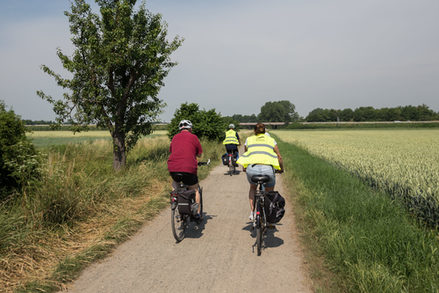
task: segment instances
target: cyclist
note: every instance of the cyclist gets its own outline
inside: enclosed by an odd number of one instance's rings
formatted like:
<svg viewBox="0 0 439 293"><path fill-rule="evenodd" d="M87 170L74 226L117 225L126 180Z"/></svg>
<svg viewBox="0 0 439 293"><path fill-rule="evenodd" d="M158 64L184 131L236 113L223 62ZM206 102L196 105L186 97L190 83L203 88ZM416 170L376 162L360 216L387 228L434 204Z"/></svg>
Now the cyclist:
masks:
<svg viewBox="0 0 439 293"><path fill-rule="evenodd" d="M200 204L200 196L198 188L197 163L197 157L201 157L202 149L199 139L195 134L192 134L192 123L188 120L182 120L179 124L179 128L180 132L173 137L170 146L170 155L167 162L170 175L173 179L172 186L174 189L178 187L178 182L176 182L176 173L183 173L183 178L182 182L190 189L196 191L196 202ZM200 219L200 205L199 206L198 213L195 217L196 219Z"/></svg>
<svg viewBox="0 0 439 293"><path fill-rule="evenodd" d="M254 219L254 196L256 191L257 185L251 181L251 177L255 175L267 175L270 179L264 186L266 191L270 191L274 190L275 182L275 169L282 173L284 169L283 165L283 161L276 142L272 137L266 135L265 125L262 123L256 123L254 130L255 135L247 138L245 142L245 153L241 155L237 162L239 164L243 166L243 170L247 175L247 179L250 184L249 195L249 200L251 212L249 217L250 221Z"/></svg>
<svg viewBox="0 0 439 293"><path fill-rule="evenodd" d="M228 154L232 153L236 159L237 155L238 157L238 146L241 145L240 140L240 138L238 134L234 129L235 129L235 125L233 124L229 124L229 130L225 132L225 138L223 142L224 145Z"/></svg>

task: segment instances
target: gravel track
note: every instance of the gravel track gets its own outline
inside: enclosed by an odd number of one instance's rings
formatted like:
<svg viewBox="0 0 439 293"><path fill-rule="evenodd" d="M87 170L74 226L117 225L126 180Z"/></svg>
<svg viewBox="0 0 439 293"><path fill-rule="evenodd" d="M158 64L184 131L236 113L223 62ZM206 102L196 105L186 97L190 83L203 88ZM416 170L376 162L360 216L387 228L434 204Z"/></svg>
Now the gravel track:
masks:
<svg viewBox="0 0 439 293"><path fill-rule="evenodd" d="M248 199L248 183L244 172L233 176L225 175L226 166L218 166L212 170L208 178L202 181L205 217L205 223L196 231L192 224L184 240L177 244L172 235L170 223L170 208L166 209L152 221L144 225L141 230L130 239L121 245L109 256L103 260L88 267L74 283L67 285L67 291L80 293L93 292L251 292L312 292L310 279L304 265L304 258L299 242L290 204L287 200L287 212L275 229L270 229L265 240L266 246L261 256L257 256L256 248L252 252L252 246L255 241L250 230ZM282 182L282 175L277 175L276 189L286 195Z"/></svg>

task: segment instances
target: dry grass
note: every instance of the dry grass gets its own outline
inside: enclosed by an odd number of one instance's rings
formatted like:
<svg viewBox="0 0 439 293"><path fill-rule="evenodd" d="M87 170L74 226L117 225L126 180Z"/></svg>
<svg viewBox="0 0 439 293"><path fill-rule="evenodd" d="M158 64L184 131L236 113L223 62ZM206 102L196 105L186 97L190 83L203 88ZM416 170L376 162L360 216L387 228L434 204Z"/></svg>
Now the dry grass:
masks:
<svg viewBox="0 0 439 293"><path fill-rule="evenodd" d="M168 186L159 180L154 180L151 185L144 189L141 196L133 198L125 198L117 199L114 203L110 204L106 203L99 206L99 209L93 217L84 222L81 222L73 228L66 228L62 233L56 232L50 233L39 239L34 245L13 251L9 253L7 258L1 259L0 274L0 292L14 292L14 289L24 286L28 282L35 282L37 281L46 282L54 272L58 264L67 257L73 257L90 247L110 241L104 237L120 219L128 218L137 221L142 221L144 216L138 211L153 197L160 196ZM57 283L55 287L62 287L62 283Z"/></svg>
<svg viewBox="0 0 439 293"><path fill-rule="evenodd" d="M31 191L22 195L13 206L15 212L11 213L6 223L0 221L0 225L10 224L11 228L6 230L8 236L12 235L18 240L9 243L7 247L0 251L0 292L11 292L31 282L50 283L54 272L59 264L67 258L72 258L97 244L106 244L105 235L108 235L117 223L127 219L138 223L146 220L142 210L152 198L161 196L167 187L166 162L161 155L166 154L169 141L166 136L156 136L142 139L129 157L129 168L120 174L115 174L111 167L111 143L107 140L96 140L90 144L67 147L48 152L44 181L40 189ZM79 214L71 221L59 224L46 223L42 213L46 210L38 210L42 204L36 198L44 200L54 194L56 200L65 200L68 204L70 193L74 196L74 202L79 202L80 209L74 212ZM20 219L20 224L14 223L15 218ZM52 283L56 287L60 287L58 283ZM46 185L55 185L48 189Z"/></svg>
<svg viewBox="0 0 439 293"><path fill-rule="evenodd" d="M0 225L10 225L2 231L9 239L0 252L0 292L52 292L63 288L64 284L74 279L85 266L108 253L119 243L134 233L144 221L150 219L167 205L168 200L165 194L170 185L166 164L170 140L164 135L142 138L128 156L128 168L121 172L115 174L111 166L112 161L111 142L107 140L98 140L85 144L65 145L47 149L47 160L44 177L41 186L22 195L12 207L15 210L7 210L0 206L6 212L6 217L0 217ZM74 203L74 214L64 222L52 222L44 217L43 213L52 211L51 198L65 204L61 208L69 207L69 203ZM202 142L206 157L218 161L224 146L212 142ZM209 168L204 168L199 176L206 176Z"/></svg>

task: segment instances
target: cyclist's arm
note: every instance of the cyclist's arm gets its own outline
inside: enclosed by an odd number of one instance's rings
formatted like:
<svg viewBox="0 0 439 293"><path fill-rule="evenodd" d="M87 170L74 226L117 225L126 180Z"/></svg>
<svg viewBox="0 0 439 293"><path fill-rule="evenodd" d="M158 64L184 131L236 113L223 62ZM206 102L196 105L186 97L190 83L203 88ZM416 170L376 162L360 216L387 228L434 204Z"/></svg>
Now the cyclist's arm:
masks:
<svg viewBox="0 0 439 293"><path fill-rule="evenodd" d="M281 170L279 171L283 172L284 171L283 162L282 155L281 157L277 144L274 148L274 152L277 154L279 163Z"/></svg>
<svg viewBox="0 0 439 293"><path fill-rule="evenodd" d="M196 155L199 159L202 155L202 151L203 152L201 144L198 138L196 140Z"/></svg>

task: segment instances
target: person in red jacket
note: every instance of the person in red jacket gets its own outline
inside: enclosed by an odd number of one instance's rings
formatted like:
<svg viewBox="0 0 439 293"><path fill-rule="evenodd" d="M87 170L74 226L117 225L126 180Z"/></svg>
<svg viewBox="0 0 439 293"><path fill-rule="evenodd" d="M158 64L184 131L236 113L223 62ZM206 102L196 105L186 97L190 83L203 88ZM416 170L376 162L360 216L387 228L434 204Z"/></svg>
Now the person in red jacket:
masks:
<svg viewBox="0 0 439 293"><path fill-rule="evenodd" d="M192 134L192 123L188 120L182 120L179 124L180 132L173 137L170 146L170 155L167 163L169 172L174 181L173 181L172 185L174 189L178 186L175 175L177 173L183 173L183 178L182 182L187 185L189 189L194 189L196 192L196 202L200 204L200 196L198 188L197 166L198 167L197 157L201 157L202 149L199 139L195 134ZM200 218L200 206L196 218Z"/></svg>

